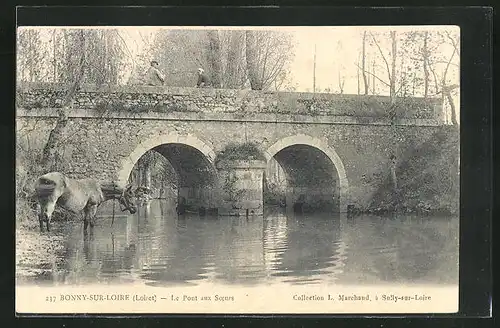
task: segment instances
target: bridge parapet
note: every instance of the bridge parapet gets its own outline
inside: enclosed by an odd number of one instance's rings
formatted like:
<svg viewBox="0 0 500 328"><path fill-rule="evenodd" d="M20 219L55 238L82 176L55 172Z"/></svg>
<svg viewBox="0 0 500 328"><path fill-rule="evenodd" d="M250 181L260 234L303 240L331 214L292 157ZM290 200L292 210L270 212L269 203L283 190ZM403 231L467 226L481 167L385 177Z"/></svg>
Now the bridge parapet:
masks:
<svg viewBox="0 0 500 328"><path fill-rule="evenodd" d="M114 112L149 112L166 113L185 112L212 113L216 112L235 113L259 113L296 114L316 116L388 117L392 111L396 117L402 118L425 119L439 119L442 115L442 104L441 99L433 98L401 98L391 110L390 98L385 96L348 95L317 93L287 92L272 92L251 90L195 88L163 87L139 86L132 85L122 86L112 86L82 85L77 92L72 106L77 109ZM18 85L16 96L16 108L24 110L61 107L68 86L63 84L41 83L23 83Z"/></svg>

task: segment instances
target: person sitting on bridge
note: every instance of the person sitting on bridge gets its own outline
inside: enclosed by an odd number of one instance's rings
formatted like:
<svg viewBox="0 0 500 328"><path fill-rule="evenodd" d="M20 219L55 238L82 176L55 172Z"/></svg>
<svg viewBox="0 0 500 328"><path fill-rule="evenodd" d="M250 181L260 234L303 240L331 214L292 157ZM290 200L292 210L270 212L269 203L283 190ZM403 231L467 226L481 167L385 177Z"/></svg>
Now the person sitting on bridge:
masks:
<svg viewBox="0 0 500 328"><path fill-rule="evenodd" d="M209 81L208 82L208 78L205 73L204 75L204 71L202 68L198 68L198 76L197 87L208 87Z"/></svg>
<svg viewBox="0 0 500 328"><path fill-rule="evenodd" d="M165 77L162 73L158 68L159 65L157 61L151 61L151 66L148 70L146 74L146 81L147 85L154 86L164 85Z"/></svg>

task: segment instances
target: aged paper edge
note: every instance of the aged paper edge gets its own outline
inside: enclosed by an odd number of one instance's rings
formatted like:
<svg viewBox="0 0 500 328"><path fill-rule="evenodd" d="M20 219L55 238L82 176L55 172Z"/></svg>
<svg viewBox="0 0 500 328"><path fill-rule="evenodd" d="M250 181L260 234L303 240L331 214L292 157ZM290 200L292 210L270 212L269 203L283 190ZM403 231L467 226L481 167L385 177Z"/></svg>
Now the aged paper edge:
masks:
<svg viewBox="0 0 500 328"><path fill-rule="evenodd" d="M179 286L173 287L153 287L141 285L99 286L62 286L50 287L16 286L16 312L29 314L106 313L187 313L225 313L230 314L247 313L272 314L347 313L458 313L458 285L437 286L347 286L324 285L318 286L291 286L287 285L244 287L225 285L203 284L198 286L188 287ZM209 296L210 300L201 298ZM340 298L344 294L344 301Z"/></svg>

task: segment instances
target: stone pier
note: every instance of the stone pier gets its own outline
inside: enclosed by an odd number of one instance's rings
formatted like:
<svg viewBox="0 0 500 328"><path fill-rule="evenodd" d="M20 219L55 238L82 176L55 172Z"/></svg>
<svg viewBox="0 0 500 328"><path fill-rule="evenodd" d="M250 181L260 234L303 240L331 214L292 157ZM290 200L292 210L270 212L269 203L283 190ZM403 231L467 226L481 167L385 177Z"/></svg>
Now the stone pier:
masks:
<svg viewBox="0 0 500 328"><path fill-rule="evenodd" d="M220 175L221 194L219 208L219 215L237 216L256 215L263 215L263 177L266 166L266 161L249 159L251 160L224 160L217 164Z"/></svg>

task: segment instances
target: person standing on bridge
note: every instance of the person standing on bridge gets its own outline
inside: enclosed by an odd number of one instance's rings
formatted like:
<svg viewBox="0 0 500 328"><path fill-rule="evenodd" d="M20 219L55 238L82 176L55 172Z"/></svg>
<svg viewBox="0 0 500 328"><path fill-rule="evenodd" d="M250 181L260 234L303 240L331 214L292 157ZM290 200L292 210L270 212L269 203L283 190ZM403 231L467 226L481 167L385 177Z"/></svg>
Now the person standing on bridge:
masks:
<svg viewBox="0 0 500 328"><path fill-rule="evenodd" d="M208 78L204 72L205 71L201 68L198 68L198 76L197 87L207 87L209 86L209 82Z"/></svg>
<svg viewBox="0 0 500 328"><path fill-rule="evenodd" d="M147 85L154 86L156 86L163 85L165 81L165 77L161 71L158 68L159 65L157 61L151 61L151 66L148 70L146 74L146 81Z"/></svg>

